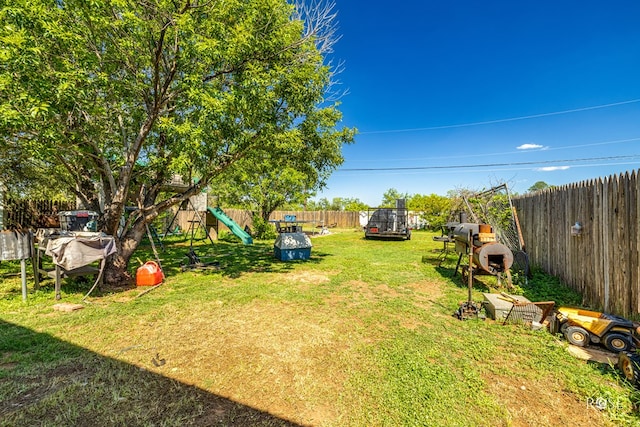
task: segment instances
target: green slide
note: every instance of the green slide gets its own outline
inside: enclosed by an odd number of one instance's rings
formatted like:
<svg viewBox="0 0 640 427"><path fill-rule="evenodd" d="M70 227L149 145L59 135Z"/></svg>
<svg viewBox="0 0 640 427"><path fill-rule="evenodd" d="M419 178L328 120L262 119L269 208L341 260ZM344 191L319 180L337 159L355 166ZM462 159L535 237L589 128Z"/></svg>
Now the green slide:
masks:
<svg viewBox="0 0 640 427"><path fill-rule="evenodd" d="M231 230L233 234L239 237L245 245L253 243L252 237L234 221L230 217L225 214L223 210L218 207L214 208L208 207L208 211L215 217Z"/></svg>

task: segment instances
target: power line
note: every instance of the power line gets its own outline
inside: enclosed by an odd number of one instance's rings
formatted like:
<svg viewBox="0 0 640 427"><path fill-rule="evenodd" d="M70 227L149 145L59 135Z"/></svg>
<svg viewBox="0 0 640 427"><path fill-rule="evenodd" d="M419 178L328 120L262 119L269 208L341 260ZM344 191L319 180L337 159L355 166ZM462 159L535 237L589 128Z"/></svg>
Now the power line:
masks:
<svg viewBox="0 0 640 427"><path fill-rule="evenodd" d="M359 135L370 134L379 134L392 133L411 132L446 129L475 126L523 120L572 113L605 108L640 102L640 98L625 101L573 109L525 116L484 121L450 125L416 128L410 128L390 130L370 131L360 132Z"/></svg>
<svg viewBox="0 0 640 427"><path fill-rule="evenodd" d="M540 170L529 166L508 166L510 167L490 168L492 167L473 169L451 169L445 170L441 169L437 170L392 171L377 171L357 172L359 177L368 176L376 177L383 176L415 176L427 174L442 176L453 174L459 176L470 173L483 173L487 172L493 173L532 170ZM585 168L591 168L607 166L626 165L633 165L640 164L640 157L639 159L624 161L605 163L572 164L570 169ZM552 173L552 171L547 171L543 173Z"/></svg>
<svg viewBox="0 0 640 427"><path fill-rule="evenodd" d="M500 152L483 152L471 154L421 157L399 158L384 158L385 162L414 160L412 161L425 160L452 159L456 159L480 157L492 157L516 154L519 155L527 155L531 153L540 152L575 149L578 148L590 147L640 141L640 137L605 141L592 143L588 143L553 147L543 146L541 148L531 149L522 149L514 151ZM355 163L364 163L379 162L381 159L350 159L350 162Z"/></svg>
<svg viewBox="0 0 640 427"><path fill-rule="evenodd" d="M638 155L612 156L604 157L598 157L574 159L552 160L540 161L518 162L481 164L461 165L449 165L402 167L359 168L342 168L337 171L343 172L380 171L406 171L417 170L440 169L463 169L487 167L504 167L511 166L534 165L564 163L571 163L589 161L605 161L610 160L633 159L640 158L640 154Z"/></svg>

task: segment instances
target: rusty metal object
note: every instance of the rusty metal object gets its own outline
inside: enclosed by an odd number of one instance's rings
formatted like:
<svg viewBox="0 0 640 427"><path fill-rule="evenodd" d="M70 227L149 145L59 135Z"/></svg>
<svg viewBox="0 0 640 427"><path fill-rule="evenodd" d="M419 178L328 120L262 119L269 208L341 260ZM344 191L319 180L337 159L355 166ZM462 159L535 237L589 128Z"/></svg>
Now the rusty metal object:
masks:
<svg viewBox="0 0 640 427"><path fill-rule="evenodd" d="M462 303L454 314L454 317L456 317L460 320L466 320L478 318L482 315L481 314L482 306L479 304L472 301L468 301Z"/></svg>
<svg viewBox="0 0 640 427"><path fill-rule="evenodd" d="M473 263L490 274L496 275L499 273L507 271L513 265L513 253L505 246L496 242L490 242L479 247L475 247L473 251Z"/></svg>
<svg viewBox="0 0 640 427"><path fill-rule="evenodd" d="M468 301L461 305L456 315L459 319L467 319L476 315L475 311L476 305L472 300L472 293L473 275L482 271L497 276L500 282L502 273L506 273L511 287L509 267L513 264L513 254L509 248L498 242L495 233L490 225L463 222L454 227L452 234L455 242L455 249L459 256L454 276L456 275L464 254L468 256L468 264L462 272L467 274L468 288Z"/></svg>
<svg viewBox="0 0 640 427"><path fill-rule="evenodd" d="M492 231L491 226L487 224L461 223L454 228L453 233L456 250L460 255L472 253L472 264L477 267L490 274L495 275L509 270L513 263L513 254L509 248L497 241L495 235Z"/></svg>

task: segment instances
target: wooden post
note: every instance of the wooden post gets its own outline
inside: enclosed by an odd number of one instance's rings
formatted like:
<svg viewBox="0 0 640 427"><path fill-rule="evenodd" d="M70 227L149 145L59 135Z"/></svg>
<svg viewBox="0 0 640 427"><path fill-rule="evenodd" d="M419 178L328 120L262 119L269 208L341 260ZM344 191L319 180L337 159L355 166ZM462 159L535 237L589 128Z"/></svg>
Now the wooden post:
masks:
<svg viewBox="0 0 640 427"><path fill-rule="evenodd" d="M40 262L39 249L35 247L35 237L31 239L32 262L34 273L34 290L39 290L40 268Z"/></svg>
<svg viewBox="0 0 640 427"><path fill-rule="evenodd" d="M61 298L61 277L62 271L61 273L61 268L59 265L55 264L55 300L60 300Z"/></svg>
<svg viewBox="0 0 640 427"><path fill-rule="evenodd" d="M22 297L23 301L27 301L27 294L26 273L26 258L25 260L24 258L20 260L21 266L21 270L22 290Z"/></svg>
<svg viewBox="0 0 640 427"><path fill-rule="evenodd" d="M473 276L473 267L472 269L473 261L473 244L471 243L470 247L468 265L468 300L466 300L470 303L472 302L472 298Z"/></svg>

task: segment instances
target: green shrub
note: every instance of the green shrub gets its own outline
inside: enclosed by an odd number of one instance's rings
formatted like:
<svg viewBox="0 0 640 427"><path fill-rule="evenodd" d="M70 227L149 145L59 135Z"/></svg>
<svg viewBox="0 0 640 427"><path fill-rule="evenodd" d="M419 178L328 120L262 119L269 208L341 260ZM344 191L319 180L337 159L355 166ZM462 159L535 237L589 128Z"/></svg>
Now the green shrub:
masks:
<svg viewBox="0 0 640 427"><path fill-rule="evenodd" d="M272 224L265 220L259 215L253 215L253 227L252 234L256 239L261 240L266 240L275 239L276 235L275 229Z"/></svg>

